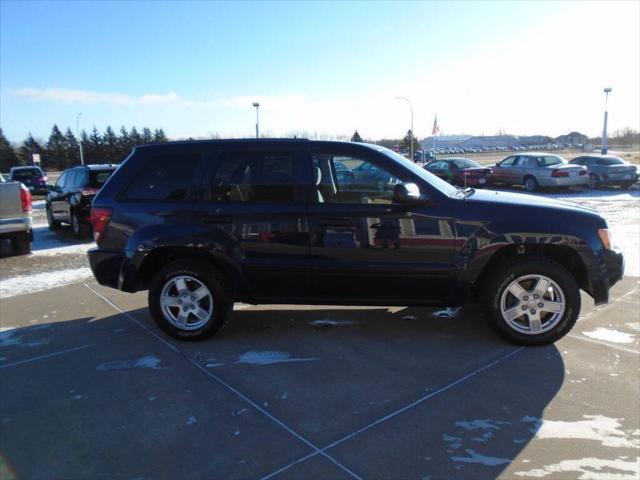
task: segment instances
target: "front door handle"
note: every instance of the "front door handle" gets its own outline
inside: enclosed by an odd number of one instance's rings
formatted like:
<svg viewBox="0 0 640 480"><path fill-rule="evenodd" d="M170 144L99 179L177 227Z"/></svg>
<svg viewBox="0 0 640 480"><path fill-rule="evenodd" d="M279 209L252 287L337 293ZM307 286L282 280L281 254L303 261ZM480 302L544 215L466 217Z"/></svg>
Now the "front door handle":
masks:
<svg viewBox="0 0 640 480"><path fill-rule="evenodd" d="M206 224L231 224L232 222L232 218L227 216L216 216L212 215L210 216L204 216L202 221Z"/></svg>

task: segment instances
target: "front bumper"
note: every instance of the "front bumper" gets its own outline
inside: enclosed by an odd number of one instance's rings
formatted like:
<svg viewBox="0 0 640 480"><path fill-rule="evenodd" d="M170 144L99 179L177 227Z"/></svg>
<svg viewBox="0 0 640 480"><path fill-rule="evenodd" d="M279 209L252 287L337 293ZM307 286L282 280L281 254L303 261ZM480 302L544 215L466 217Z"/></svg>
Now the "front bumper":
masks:
<svg viewBox="0 0 640 480"><path fill-rule="evenodd" d="M602 251L598 269L590 273L591 294L594 299L596 305L607 303L609 300L609 290L613 285L623 278L625 265L623 254L617 249Z"/></svg>

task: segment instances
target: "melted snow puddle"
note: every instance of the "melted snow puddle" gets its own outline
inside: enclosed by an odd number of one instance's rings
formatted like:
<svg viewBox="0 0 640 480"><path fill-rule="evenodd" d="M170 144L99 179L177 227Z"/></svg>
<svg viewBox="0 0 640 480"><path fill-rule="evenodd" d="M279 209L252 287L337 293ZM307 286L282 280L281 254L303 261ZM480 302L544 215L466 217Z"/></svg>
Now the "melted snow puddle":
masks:
<svg viewBox="0 0 640 480"><path fill-rule="evenodd" d="M600 459L591 457L587 458L572 460L564 460L556 464L548 465L541 468L524 471L515 472L515 475L525 477L542 478L557 473L579 472L581 476L570 475L581 480L633 480L640 477L640 456L634 461L627 461L621 458L613 460Z"/></svg>
<svg viewBox="0 0 640 480"><path fill-rule="evenodd" d="M606 417L601 415L584 415L584 420L574 421L561 421L543 420L536 417L526 416L522 418L522 422L534 424L529 432L535 433L536 437L541 438L593 440L599 442L604 446L611 447L640 448L640 439L635 439L629 438L632 436L621 429L620 419Z"/></svg>
<svg viewBox="0 0 640 480"><path fill-rule="evenodd" d="M238 364L247 364L256 366L295 362L316 361L321 359L319 358L291 358L291 356L288 352L272 351L248 351L240 356L235 363Z"/></svg>
<svg viewBox="0 0 640 480"><path fill-rule="evenodd" d="M130 369L137 368L147 368L159 370L165 368L159 366L161 360L154 356L147 356L134 360L121 360L103 363L97 366L96 370L102 371Z"/></svg>
<svg viewBox="0 0 640 480"><path fill-rule="evenodd" d="M627 344L634 343L635 339L635 335L608 328L600 327L595 330L588 332L584 332L583 335L593 339L612 342L614 343Z"/></svg>
<svg viewBox="0 0 640 480"><path fill-rule="evenodd" d="M41 291L70 284L79 282L92 276L91 268L85 267L72 269L60 270L52 272L46 272L30 275L24 275L11 278L5 279L0 282L0 299L7 298L19 295Z"/></svg>
<svg viewBox="0 0 640 480"><path fill-rule="evenodd" d="M0 328L0 347L16 346L23 347L35 347L48 344L51 340L47 339L42 339L31 341L23 341L23 336L37 330L51 327L48 324L39 326L23 328L19 329L15 327L4 327Z"/></svg>
<svg viewBox="0 0 640 480"><path fill-rule="evenodd" d="M444 309L436 311L431 314L433 317L440 318L454 318L458 317L459 313L460 313L461 307L448 307Z"/></svg>

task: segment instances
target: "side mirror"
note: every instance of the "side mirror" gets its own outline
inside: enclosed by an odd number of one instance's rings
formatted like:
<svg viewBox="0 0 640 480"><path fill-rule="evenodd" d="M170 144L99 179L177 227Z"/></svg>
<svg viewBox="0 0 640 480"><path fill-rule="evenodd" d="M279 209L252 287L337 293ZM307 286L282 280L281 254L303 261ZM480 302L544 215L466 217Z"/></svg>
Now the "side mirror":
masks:
<svg viewBox="0 0 640 480"><path fill-rule="evenodd" d="M394 187L393 200L394 203L405 204L415 204L422 203L426 200L421 195L419 187L414 183L403 183L397 185Z"/></svg>

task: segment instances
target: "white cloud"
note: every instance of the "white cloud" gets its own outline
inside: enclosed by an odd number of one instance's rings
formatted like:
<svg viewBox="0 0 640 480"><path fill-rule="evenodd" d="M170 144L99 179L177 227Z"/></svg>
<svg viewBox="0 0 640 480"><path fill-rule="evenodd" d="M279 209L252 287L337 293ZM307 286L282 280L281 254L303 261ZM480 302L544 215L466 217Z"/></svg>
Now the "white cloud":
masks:
<svg viewBox="0 0 640 480"><path fill-rule="evenodd" d="M179 102L179 98L176 93L172 92L165 94L147 94L140 96L132 96L127 94L113 93L103 93L85 90L58 88L47 88L43 89L35 88L22 88L11 92L15 96L34 100L61 103L81 103L85 104L98 103L104 103L116 105L161 105Z"/></svg>

